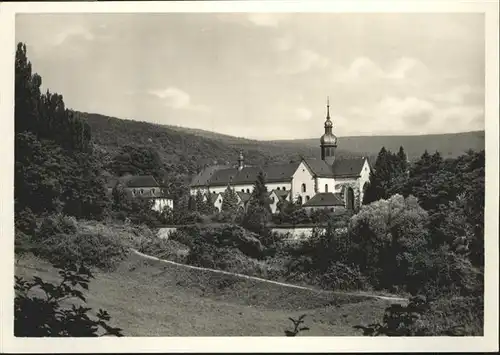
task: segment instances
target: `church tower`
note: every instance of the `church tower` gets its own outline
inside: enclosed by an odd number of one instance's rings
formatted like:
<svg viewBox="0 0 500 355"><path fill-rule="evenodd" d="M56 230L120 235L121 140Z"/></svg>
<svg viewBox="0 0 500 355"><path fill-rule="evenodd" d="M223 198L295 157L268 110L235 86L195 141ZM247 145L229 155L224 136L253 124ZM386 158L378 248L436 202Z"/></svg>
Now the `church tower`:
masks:
<svg viewBox="0 0 500 355"><path fill-rule="evenodd" d="M325 131L324 135L320 138L321 146L321 159L325 161L328 165L333 165L335 158L335 151L337 147L337 138L332 132L333 123L330 118L329 107L329 97L327 100L327 113L326 120L324 126Z"/></svg>

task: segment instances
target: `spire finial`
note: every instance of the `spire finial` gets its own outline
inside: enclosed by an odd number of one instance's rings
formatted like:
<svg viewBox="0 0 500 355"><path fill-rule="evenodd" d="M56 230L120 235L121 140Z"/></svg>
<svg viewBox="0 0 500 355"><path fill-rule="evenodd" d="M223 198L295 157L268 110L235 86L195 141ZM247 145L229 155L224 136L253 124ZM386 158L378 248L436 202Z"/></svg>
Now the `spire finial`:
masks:
<svg viewBox="0 0 500 355"><path fill-rule="evenodd" d="M329 101L329 96L327 96L327 119L330 119L329 106L330 108Z"/></svg>

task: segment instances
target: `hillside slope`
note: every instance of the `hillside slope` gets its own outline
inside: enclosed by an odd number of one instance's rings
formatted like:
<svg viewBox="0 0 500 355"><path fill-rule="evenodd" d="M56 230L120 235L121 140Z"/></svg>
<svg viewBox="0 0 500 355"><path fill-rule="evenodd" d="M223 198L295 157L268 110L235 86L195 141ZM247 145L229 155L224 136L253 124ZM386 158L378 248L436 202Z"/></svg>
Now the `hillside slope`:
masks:
<svg viewBox="0 0 500 355"><path fill-rule="evenodd" d="M257 165L283 161L297 160L301 156L317 159L320 155L319 138L290 140L261 141L242 138L196 129L155 124L111 117L90 113L82 113L90 124L95 143L112 155L116 153L120 147L127 144L151 146L157 150L166 164L183 164L186 168L186 173L191 174L208 165L235 163L239 150L243 150L246 162L253 165ZM404 147L410 159L418 158L426 149L430 152L439 151L445 157L455 157L470 149L477 150L484 149L484 131L462 133L412 136L375 136L339 137L338 157L360 155L374 159L382 146L396 152L400 146Z"/></svg>
<svg viewBox="0 0 500 355"><path fill-rule="evenodd" d="M87 293L88 307L105 309L111 314L111 325L122 328L125 336L284 336L284 329L289 329L291 324L287 317L296 317L307 313L306 324L311 331L303 332L304 336L331 336L360 335L359 331L353 329L353 325L370 323L381 319L385 308L392 302L371 299L361 296L342 295L325 292L292 289L275 285L178 267L132 255L113 272L95 272ZM37 275L47 282L56 283L58 278L57 270L44 261L29 256L18 261L15 272L16 276L30 279Z"/></svg>
<svg viewBox="0 0 500 355"><path fill-rule="evenodd" d="M485 131L472 131L469 132L442 134L419 135L405 136L365 136L339 137L339 144L344 149L354 153L361 153L368 152L377 153L383 145L391 151L397 151L402 145L410 159L414 159L419 157L426 150L430 153L438 151L445 157L453 158L458 156L470 149L477 151L485 148ZM312 147L317 146L317 139L299 139L301 140L275 141L273 143L297 144Z"/></svg>

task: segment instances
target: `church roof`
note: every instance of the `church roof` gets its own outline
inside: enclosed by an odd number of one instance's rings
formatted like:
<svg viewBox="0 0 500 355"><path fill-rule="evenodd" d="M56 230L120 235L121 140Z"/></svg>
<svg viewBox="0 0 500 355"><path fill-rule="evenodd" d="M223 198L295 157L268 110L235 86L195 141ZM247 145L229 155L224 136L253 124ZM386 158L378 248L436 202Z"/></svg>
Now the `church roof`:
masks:
<svg viewBox="0 0 500 355"><path fill-rule="evenodd" d="M228 167L229 166L219 165L214 165L206 168L194 177L191 183L191 186L206 186L212 177L215 172L222 169L227 169Z"/></svg>
<svg viewBox="0 0 500 355"><path fill-rule="evenodd" d="M194 177L191 183L191 187L202 186L220 186L248 184L254 184L260 171L263 171L266 182L281 182L290 181L300 163L299 161L294 163L278 164L260 167L254 166L247 166L240 170L236 167L230 167L226 165L218 165L210 166L206 168ZM335 160L332 166L328 165L325 161L318 159L302 159L316 177L344 178L359 177L366 158L362 157L353 157L351 158L342 158Z"/></svg>
<svg viewBox="0 0 500 355"><path fill-rule="evenodd" d="M319 206L317 207L325 206L323 207L334 206L344 206L344 202L339 194L329 193L318 193L312 198L308 201L303 204L304 207L314 207Z"/></svg>
<svg viewBox="0 0 500 355"><path fill-rule="evenodd" d="M366 159L365 157L355 157L351 158L347 158L335 160L335 161L332 167L333 173L335 177L355 177L359 176L361 172Z"/></svg>
<svg viewBox="0 0 500 355"><path fill-rule="evenodd" d="M350 158L341 158L335 160L332 166L329 166L325 161L317 159L304 159L304 161L311 170L313 174L319 177L358 177L360 174L366 159L363 157L354 157Z"/></svg>
<svg viewBox="0 0 500 355"><path fill-rule="evenodd" d="M295 163L279 164L261 167L251 166L247 166L240 170L237 167L213 169L213 167L209 167L195 177L192 182L191 186L225 186L229 184L233 185L238 184L252 184L255 182L260 171L263 171L266 182L275 182L290 181L300 162Z"/></svg>

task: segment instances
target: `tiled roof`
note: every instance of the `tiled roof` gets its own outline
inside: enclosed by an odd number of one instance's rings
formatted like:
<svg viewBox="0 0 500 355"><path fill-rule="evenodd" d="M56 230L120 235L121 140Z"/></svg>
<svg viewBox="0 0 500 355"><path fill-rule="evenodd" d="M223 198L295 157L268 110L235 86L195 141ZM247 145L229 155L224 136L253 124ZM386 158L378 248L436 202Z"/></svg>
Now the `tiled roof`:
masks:
<svg viewBox="0 0 500 355"><path fill-rule="evenodd" d="M285 200L288 195L289 195L290 191L282 190L272 190L271 193L274 192L279 198L283 200L284 198Z"/></svg>
<svg viewBox="0 0 500 355"><path fill-rule="evenodd" d="M333 173L335 177L355 177L359 176L361 172L366 159L367 158L361 157L356 157L354 158L348 158L335 160L335 161L332 167Z"/></svg>
<svg viewBox="0 0 500 355"><path fill-rule="evenodd" d="M214 165L206 168L194 177L191 183L191 186L206 186L213 175L217 170L226 169L228 168L228 166L220 165Z"/></svg>
<svg viewBox="0 0 500 355"><path fill-rule="evenodd" d="M207 178L203 180L197 177L192 181L196 183L190 186L222 186L238 184L253 184L256 180L258 175L261 170L263 171L266 182L275 182L290 181L299 164L298 161L297 163L279 164L261 167L247 166L240 170L236 167L210 170L212 167L205 169L201 174L197 175Z"/></svg>
<svg viewBox="0 0 500 355"><path fill-rule="evenodd" d="M209 195L208 193L208 198L209 198L211 203L214 203L220 195L223 195L220 193L210 193Z"/></svg>
<svg viewBox="0 0 500 355"><path fill-rule="evenodd" d="M343 158L335 160L332 166L330 166L322 160L316 159L304 159L304 161L311 170L313 174L319 177L355 177L359 176L363 167L366 158L362 157L354 157L352 158Z"/></svg>
<svg viewBox="0 0 500 355"><path fill-rule="evenodd" d="M317 159L304 159L304 161L308 167L309 167L313 174L319 177L332 177L332 169L325 161Z"/></svg>
<svg viewBox="0 0 500 355"><path fill-rule="evenodd" d="M191 184L192 187L199 186L222 186L244 184L253 184L256 180L259 172L263 170L266 182L281 182L290 181L300 162L280 164L261 167L252 166L248 166L239 171L237 167L217 166L212 166L205 169L194 178ZM322 177L356 177L360 175L365 160L364 157L349 158L339 159L334 162L332 167L322 160L316 159L304 159L304 161L315 176Z"/></svg>
<svg viewBox="0 0 500 355"><path fill-rule="evenodd" d="M128 176L123 176L117 179L115 178L108 181L107 186L109 188L114 188L117 183L121 183L126 187L134 188L143 187L147 188L152 187L158 187L160 186L154 177L150 175L139 176L127 175Z"/></svg>
<svg viewBox="0 0 500 355"><path fill-rule="evenodd" d="M250 199L251 195L251 194L239 191L236 192L237 194L243 202L246 202Z"/></svg>
<svg viewBox="0 0 500 355"><path fill-rule="evenodd" d="M133 176L129 177L125 183L126 187L159 187L158 183L154 177L150 175L146 175L144 176Z"/></svg>
<svg viewBox="0 0 500 355"><path fill-rule="evenodd" d="M330 206L344 206L344 202L341 197L337 194L331 193L318 193L312 198L303 205L304 207L325 206L325 207Z"/></svg>

